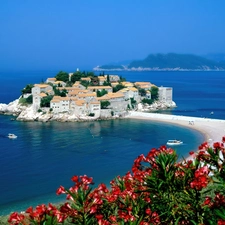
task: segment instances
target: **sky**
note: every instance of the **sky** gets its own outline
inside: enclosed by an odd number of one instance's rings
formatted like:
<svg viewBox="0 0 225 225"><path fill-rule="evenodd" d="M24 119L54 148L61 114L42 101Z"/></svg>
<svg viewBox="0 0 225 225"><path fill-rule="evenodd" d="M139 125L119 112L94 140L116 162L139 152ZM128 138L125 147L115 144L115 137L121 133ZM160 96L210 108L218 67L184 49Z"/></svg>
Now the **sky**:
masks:
<svg viewBox="0 0 225 225"><path fill-rule="evenodd" d="M55 70L74 71L78 68L83 69L89 69L98 65L102 65L126 60L145 59L149 54L156 53L175 53L204 55L210 53L225 53L225 0L63 0L21 0L17 1L5 0L0 0L0 71L9 70Z"/></svg>

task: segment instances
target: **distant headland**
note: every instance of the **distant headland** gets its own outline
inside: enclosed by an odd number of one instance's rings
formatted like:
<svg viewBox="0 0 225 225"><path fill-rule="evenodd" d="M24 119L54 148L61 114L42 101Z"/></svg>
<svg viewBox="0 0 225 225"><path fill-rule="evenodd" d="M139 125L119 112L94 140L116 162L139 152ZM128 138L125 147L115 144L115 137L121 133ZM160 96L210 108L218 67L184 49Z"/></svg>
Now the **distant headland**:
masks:
<svg viewBox="0 0 225 225"><path fill-rule="evenodd" d="M217 61L204 57L191 54L183 54L169 53L167 54L152 54L148 55L145 59L141 60L134 60L129 63L125 65L121 64L122 65L116 64L110 64L99 66L92 69L95 71L214 71L225 71L225 60Z"/></svg>

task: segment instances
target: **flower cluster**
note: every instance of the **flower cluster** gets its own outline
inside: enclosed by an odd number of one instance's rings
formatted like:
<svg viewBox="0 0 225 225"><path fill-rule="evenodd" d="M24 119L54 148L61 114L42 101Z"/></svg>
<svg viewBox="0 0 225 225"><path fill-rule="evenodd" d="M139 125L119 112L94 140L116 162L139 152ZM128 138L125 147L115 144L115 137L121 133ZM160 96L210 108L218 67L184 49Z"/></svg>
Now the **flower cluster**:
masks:
<svg viewBox="0 0 225 225"><path fill-rule="evenodd" d="M58 224L62 223L69 224L88 224L111 225L129 224L129 225L188 224L216 224L220 225L225 224L225 151L224 147L225 137L223 137L221 143L215 143L211 148L207 143L203 143L195 154L191 153L194 159L179 161L176 153L173 149L163 146L158 149L153 149L145 156L142 154L135 159L131 171L122 176L118 176L110 182L110 188L107 188L105 184L100 184L94 189L92 189L93 179L87 176L74 176L70 179L74 182L74 185L68 189L62 186L59 187L56 192L57 195L66 194L66 202L59 206L47 205L39 205L34 209L31 207L27 209L25 213L19 213L15 212L10 215L8 222L11 224Z"/></svg>

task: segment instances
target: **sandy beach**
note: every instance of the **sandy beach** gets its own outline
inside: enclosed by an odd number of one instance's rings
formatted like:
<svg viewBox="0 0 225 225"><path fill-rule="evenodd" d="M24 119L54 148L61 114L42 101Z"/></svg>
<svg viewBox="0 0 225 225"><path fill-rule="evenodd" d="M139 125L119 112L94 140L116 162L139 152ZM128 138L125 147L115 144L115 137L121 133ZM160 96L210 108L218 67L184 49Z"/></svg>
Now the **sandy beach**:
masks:
<svg viewBox="0 0 225 225"><path fill-rule="evenodd" d="M163 114L153 113L149 113L133 111L129 113L128 117L131 118L140 119L144 119L163 122L188 127L188 128L197 130L202 133L205 137L205 141L206 141L210 144L214 143L215 142L221 142L223 136L225 136L225 120L213 119L208 118L192 117L182 116Z"/></svg>

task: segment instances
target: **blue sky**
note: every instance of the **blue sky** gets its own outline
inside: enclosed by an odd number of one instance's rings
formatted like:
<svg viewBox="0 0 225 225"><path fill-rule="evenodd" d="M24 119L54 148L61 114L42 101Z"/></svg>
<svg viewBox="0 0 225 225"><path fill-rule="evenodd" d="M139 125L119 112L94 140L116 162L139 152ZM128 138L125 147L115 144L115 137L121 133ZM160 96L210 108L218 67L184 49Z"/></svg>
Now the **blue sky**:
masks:
<svg viewBox="0 0 225 225"><path fill-rule="evenodd" d="M92 68L96 66L113 62L136 59L144 59L148 54L155 53L189 53L203 55L210 53L225 53L225 0L219 0L107 0L32 0L21 0L17 1L1 0L0 13L0 70L69 70Z"/></svg>

